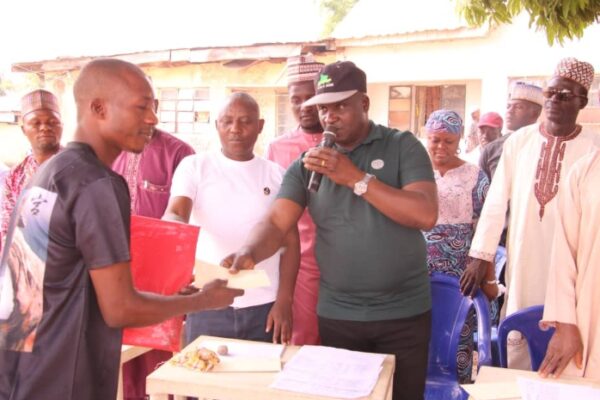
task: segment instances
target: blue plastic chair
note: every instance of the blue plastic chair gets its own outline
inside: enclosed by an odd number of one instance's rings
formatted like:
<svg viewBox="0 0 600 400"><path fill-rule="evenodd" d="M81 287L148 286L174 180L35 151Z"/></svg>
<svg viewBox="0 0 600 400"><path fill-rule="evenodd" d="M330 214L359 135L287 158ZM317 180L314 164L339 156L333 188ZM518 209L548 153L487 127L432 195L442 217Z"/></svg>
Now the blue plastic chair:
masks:
<svg viewBox="0 0 600 400"><path fill-rule="evenodd" d="M554 331L554 327L543 331L539 326L539 322L542 318L544 309L543 305L536 305L518 311L508 316L499 324L498 333L498 341L500 357L500 366L506 368L507 366L507 338L510 331L517 331L521 332L527 341L529 353L531 360L532 370L537 372L544 357L550 340Z"/></svg>
<svg viewBox="0 0 600 400"><path fill-rule="evenodd" d="M507 259L507 255L506 248L502 246L498 246L495 256L495 273L496 279L500 280L501 275L505 267ZM500 366L500 360L498 344L498 328L497 324L492 324L491 331L492 358L492 366Z"/></svg>
<svg viewBox="0 0 600 400"><path fill-rule="evenodd" d="M474 300L461 294L458 278L437 273L431 275L431 289L433 305L432 310L432 334L429 349L428 369L425 393L425 399L437 400L456 399L468 399L468 394L458 385L457 362L456 358L461 331L465 323L470 307L474 306L477 315L478 337L478 355L479 365L491 365L490 322L489 303L482 291L478 290Z"/></svg>

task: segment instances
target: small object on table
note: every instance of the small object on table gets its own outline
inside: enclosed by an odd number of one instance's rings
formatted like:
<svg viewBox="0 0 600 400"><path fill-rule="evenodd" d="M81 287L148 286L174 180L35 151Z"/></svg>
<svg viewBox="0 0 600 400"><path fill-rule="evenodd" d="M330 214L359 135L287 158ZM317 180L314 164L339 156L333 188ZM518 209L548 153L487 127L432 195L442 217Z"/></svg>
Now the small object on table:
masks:
<svg viewBox="0 0 600 400"><path fill-rule="evenodd" d="M222 356L226 356L228 353L228 347L225 345L219 345L217 349L217 354L218 354Z"/></svg>

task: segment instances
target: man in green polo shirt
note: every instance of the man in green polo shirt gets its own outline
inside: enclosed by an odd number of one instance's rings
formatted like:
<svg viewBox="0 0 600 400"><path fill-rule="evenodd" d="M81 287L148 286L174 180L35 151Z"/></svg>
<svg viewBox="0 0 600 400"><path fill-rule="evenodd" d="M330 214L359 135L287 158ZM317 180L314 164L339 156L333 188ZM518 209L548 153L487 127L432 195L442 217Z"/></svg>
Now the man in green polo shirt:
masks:
<svg viewBox="0 0 600 400"><path fill-rule="evenodd" d="M316 95L303 104L317 105L322 125L337 135L334 148L320 147L311 149L288 168L277 199L265 219L255 227L243 248L226 258L222 264L233 272L250 268L279 249L286 232L295 225L306 206L318 228L315 253L321 272L318 307L319 331L324 345L361 351L396 354L393 399L418 399L423 398L431 324L431 298L426 263L426 246L420 230L431 230L437 219L437 193L431 164L425 149L410 132L400 132L374 123L368 119L369 99L366 93L366 74L351 62L344 61L326 65L316 80ZM323 177L318 191L308 191L307 186L312 172L321 173Z"/></svg>

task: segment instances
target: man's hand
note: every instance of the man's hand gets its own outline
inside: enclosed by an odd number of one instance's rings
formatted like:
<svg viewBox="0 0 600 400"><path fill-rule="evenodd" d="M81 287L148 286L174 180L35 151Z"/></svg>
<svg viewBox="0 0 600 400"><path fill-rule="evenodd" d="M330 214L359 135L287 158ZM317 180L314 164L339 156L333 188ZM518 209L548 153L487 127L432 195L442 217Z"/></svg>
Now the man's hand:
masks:
<svg viewBox="0 0 600 400"><path fill-rule="evenodd" d="M220 265L225 268L228 268L230 273L235 274L244 269L254 269L256 263L255 262L249 252L243 250L231 254L226 257L221 261Z"/></svg>
<svg viewBox="0 0 600 400"><path fill-rule="evenodd" d="M179 290L177 294L182 295L190 295L198 292L200 289L196 287L192 282L191 284L187 285Z"/></svg>
<svg viewBox="0 0 600 400"><path fill-rule="evenodd" d="M348 157L334 149L328 148L316 147L307 151L303 159L303 162L306 169L320 173L326 176L336 184L350 187L363 178L365 172L356 167Z"/></svg>
<svg viewBox="0 0 600 400"><path fill-rule="evenodd" d="M543 360L538 373L545 378L549 375L558 379L572 358L577 368L582 369L582 356L583 346L580 333L578 328L575 324L557 323L555 331L549 343L544 360Z"/></svg>
<svg viewBox="0 0 600 400"><path fill-rule="evenodd" d="M289 344L291 339L292 327L292 307L291 302L281 301L276 301L268 314L266 326L266 332L270 332L273 328L273 343Z"/></svg>
<svg viewBox="0 0 600 400"><path fill-rule="evenodd" d="M472 297L475 296L477 290L481 285L484 279L486 272L485 264L479 259L473 258L468 264L463 274L460 279L460 289L463 295Z"/></svg>
<svg viewBox="0 0 600 400"><path fill-rule="evenodd" d="M244 290L238 289L226 288L227 281L217 279L205 284L201 290L197 295L202 298L201 307L199 311L219 309L225 308L233 303L235 297L241 296L244 294Z"/></svg>
<svg viewBox="0 0 600 400"><path fill-rule="evenodd" d="M188 285L187 285L179 290L177 294L182 295L190 295L198 292L200 289L194 285L195 280L195 276L192 274L189 281Z"/></svg>

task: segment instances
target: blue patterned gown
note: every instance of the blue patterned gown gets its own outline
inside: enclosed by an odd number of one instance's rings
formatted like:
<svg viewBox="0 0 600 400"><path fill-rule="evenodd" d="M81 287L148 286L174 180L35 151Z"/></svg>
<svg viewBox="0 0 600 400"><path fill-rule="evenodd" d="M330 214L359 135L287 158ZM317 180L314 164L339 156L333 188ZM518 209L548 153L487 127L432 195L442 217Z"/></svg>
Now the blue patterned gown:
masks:
<svg viewBox="0 0 600 400"><path fill-rule="evenodd" d="M475 228L475 224L480 215L489 185L489 181L485 173L476 166L468 162L449 171L442 177L436 169L435 176L438 191L439 207L439 215L437 223L432 230L424 233L427 244L429 273L439 272L460 278L465 269L468 261L468 253ZM469 383L471 378L473 343L472 337L476 324L475 312L471 311L461 333L461 338L457 356L458 372L460 383Z"/></svg>

